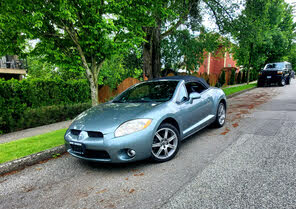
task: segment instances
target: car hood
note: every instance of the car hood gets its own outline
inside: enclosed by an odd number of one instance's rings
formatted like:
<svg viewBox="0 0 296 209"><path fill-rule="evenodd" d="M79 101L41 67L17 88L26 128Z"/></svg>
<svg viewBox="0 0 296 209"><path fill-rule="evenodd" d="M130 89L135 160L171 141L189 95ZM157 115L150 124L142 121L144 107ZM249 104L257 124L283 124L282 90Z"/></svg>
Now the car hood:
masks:
<svg viewBox="0 0 296 209"><path fill-rule="evenodd" d="M104 103L91 108L77 116L72 123L70 127L72 129L84 130L89 131L99 131L105 134L109 133L114 132L116 128L120 125L125 122L133 119L140 118L142 114L156 107L160 103Z"/></svg>

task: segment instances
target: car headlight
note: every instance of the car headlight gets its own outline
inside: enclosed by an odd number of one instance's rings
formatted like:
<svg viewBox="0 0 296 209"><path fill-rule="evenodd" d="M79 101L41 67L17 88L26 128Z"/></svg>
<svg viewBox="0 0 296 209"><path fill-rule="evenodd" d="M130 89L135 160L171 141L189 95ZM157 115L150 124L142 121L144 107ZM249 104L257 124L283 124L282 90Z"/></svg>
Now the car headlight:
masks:
<svg viewBox="0 0 296 209"><path fill-rule="evenodd" d="M137 119L129 121L128 121L122 124L116 129L115 133L115 137L118 137L130 134L135 132L140 131L146 128L151 124L152 120L150 119Z"/></svg>
<svg viewBox="0 0 296 209"><path fill-rule="evenodd" d="M283 71L277 71L277 74L283 74Z"/></svg>

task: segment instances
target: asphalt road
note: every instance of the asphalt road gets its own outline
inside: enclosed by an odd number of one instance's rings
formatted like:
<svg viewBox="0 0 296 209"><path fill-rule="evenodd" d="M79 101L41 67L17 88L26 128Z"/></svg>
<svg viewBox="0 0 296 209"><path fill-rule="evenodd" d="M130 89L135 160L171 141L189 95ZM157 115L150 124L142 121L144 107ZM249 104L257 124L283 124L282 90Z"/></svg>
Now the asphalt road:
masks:
<svg viewBox="0 0 296 209"><path fill-rule="evenodd" d="M154 164L146 161L130 164L117 165L88 163L74 158L68 155L32 166L16 173L0 177L0 208L147 208L289 208L295 208L296 204L296 87L295 79L290 86L259 88L240 95L229 100L228 117L226 126L220 129L207 128L191 137L184 142L176 158L169 162L160 164Z"/></svg>

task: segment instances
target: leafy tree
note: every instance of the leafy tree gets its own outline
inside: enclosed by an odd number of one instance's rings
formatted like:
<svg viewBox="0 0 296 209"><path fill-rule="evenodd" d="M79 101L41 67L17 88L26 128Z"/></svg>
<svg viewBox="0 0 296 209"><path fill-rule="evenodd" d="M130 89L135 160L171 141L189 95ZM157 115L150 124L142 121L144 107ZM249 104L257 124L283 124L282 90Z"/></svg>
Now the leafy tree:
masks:
<svg viewBox="0 0 296 209"><path fill-rule="evenodd" d="M296 45L294 42L291 47L291 50L288 56L288 60L292 65L294 71L296 72Z"/></svg>
<svg viewBox="0 0 296 209"><path fill-rule="evenodd" d="M143 45L143 69L144 73L149 79L160 76L161 66L161 42L167 37L171 35L181 26L192 31L199 31L202 18L201 11L208 9L215 18L218 25L222 28L227 20L233 15L237 6L236 4L232 4L232 1L228 0L223 1L223 2L215 0L196 0L174 1L155 0L151 2L151 9L150 13L147 17L150 21L154 22L154 26L144 27L144 30L146 34L145 38L145 42ZM187 35L180 33L176 35ZM200 5L203 2L205 6Z"/></svg>
<svg viewBox="0 0 296 209"><path fill-rule="evenodd" d="M186 67L187 71L194 71L198 70L198 67L203 63L204 59L204 52L214 52L222 45L226 47L229 45L229 41L227 39L223 39L218 33L212 33L206 32L203 27L199 36L195 37L194 35L190 34L189 30L176 30L173 34L162 40L161 45L162 65L164 65L166 69L172 69L176 71L182 67Z"/></svg>
<svg viewBox="0 0 296 209"><path fill-rule="evenodd" d="M129 70L128 66L125 66L124 59L124 55L120 54L115 54L102 65L101 72L98 78L98 84L101 85L107 85L111 88L114 89L125 79L129 77L133 77L138 79L142 74L142 69L136 69L138 68L130 69Z"/></svg>
<svg viewBox="0 0 296 209"><path fill-rule="evenodd" d="M85 71L82 67L78 67L67 65L64 66L60 64L59 66L47 61L43 56L32 56L32 55L27 57L27 61L28 67L27 66L28 72L28 77L31 78L41 78L45 79L50 78L59 78L63 80L78 79L85 79Z"/></svg>
<svg viewBox="0 0 296 209"><path fill-rule="evenodd" d="M99 1L89 0L67 0L59 1L35 0L31 1L27 0L22 0L12 1L6 0L1 2L0 27L0 48L2 54L21 54L24 50L25 45L27 40L38 39L40 40L36 47L31 53L37 55L44 55L49 62L73 66L77 68L81 66L85 71L86 76L90 84L92 105L98 104L98 76L104 61L116 53L123 53L135 46L143 42L143 38L144 34L142 28L151 24L146 17L150 10L150 2L139 0L128 1L124 0L103 0Z"/></svg>
<svg viewBox="0 0 296 209"><path fill-rule="evenodd" d="M250 79L250 69L252 68L256 70L260 69L265 63L270 62L281 61L289 53L294 35L293 31L295 28L295 24L293 24L292 12L291 7L282 0L247 0L245 6L245 8L239 17L231 23L231 27L227 28L238 43L237 47L235 47L235 57L238 61L238 64L243 66L247 71L247 84Z"/></svg>

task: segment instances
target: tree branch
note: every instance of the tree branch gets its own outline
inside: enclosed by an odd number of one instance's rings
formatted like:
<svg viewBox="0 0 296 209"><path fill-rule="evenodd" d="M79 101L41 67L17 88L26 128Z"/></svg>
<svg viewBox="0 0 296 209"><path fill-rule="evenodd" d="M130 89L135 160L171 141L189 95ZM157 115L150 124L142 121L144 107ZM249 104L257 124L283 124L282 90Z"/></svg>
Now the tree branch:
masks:
<svg viewBox="0 0 296 209"><path fill-rule="evenodd" d="M171 34L182 24L183 24L186 19L187 19L190 12L192 8L192 5L194 4L190 3L189 2L188 9L183 16L180 17L176 24L172 25L167 31L161 34L160 39L162 39Z"/></svg>

